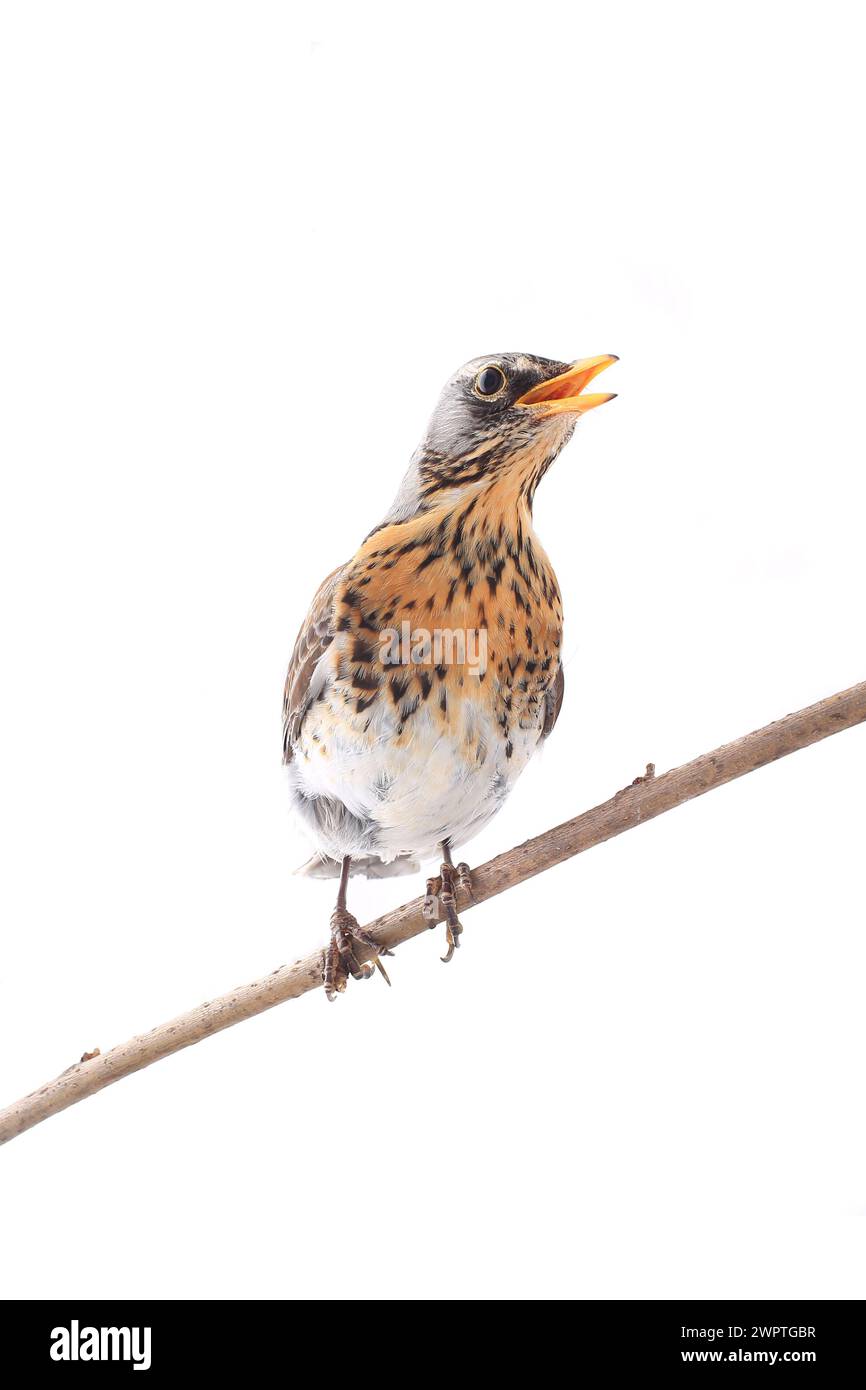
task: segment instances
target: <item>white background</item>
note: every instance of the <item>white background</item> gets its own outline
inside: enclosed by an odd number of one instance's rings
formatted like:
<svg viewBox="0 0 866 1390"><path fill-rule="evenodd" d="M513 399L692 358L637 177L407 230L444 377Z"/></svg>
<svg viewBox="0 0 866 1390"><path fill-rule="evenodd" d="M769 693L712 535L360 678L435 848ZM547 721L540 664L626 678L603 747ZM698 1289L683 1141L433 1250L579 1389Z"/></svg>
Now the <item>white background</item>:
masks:
<svg viewBox="0 0 866 1390"><path fill-rule="evenodd" d="M445 378L469 356L516 348L564 359L611 350L623 360L603 381L620 399L587 419L538 494L536 523L566 600L567 701L553 740L469 855L477 862L609 796L655 760L660 771L864 677L864 383L866 379L861 46L854 6L750 3L420 7L82 3L4 6L0 39L2 354L2 941L0 1101L11 1100L78 1060L313 949L324 940L333 887L290 875L307 851L291 830L279 747L284 666L313 588L383 514ZM334 1005L310 995L133 1077L16 1140L0 1153L3 1293L22 1296L863 1297L865 1221L863 812L866 730L858 728L678 810L468 914L463 949L445 970L439 932L400 949L391 979L354 987ZM353 884L352 904L364 921L420 889L408 881Z"/></svg>

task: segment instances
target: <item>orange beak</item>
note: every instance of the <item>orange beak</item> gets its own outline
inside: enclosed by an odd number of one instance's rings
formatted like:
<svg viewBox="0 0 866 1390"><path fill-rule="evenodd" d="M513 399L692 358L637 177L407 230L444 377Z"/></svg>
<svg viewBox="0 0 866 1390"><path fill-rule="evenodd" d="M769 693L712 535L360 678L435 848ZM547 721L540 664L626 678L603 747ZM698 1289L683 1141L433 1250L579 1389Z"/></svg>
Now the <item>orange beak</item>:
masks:
<svg viewBox="0 0 866 1390"><path fill-rule="evenodd" d="M606 368L619 360L615 355L608 354L577 361L564 373L532 388L516 401L517 406L535 408L546 417L564 413L582 414L613 399L616 393L581 394L586 386Z"/></svg>

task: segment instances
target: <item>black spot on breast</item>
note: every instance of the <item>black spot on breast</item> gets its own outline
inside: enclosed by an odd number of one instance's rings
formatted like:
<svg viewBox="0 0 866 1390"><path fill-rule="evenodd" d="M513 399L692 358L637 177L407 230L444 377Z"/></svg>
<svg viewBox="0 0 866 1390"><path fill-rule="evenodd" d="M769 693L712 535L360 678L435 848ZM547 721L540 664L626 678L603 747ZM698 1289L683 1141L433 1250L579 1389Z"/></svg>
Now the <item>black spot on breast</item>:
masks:
<svg viewBox="0 0 866 1390"><path fill-rule="evenodd" d="M362 636L356 635L353 644L351 658L352 662L360 664L372 664L376 659L376 651Z"/></svg>
<svg viewBox="0 0 866 1390"><path fill-rule="evenodd" d="M514 596L517 607L529 612L527 604L522 591L516 579L511 582L511 589Z"/></svg>
<svg viewBox="0 0 866 1390"><path fill-rule="evenodd" d="M424 557L420 564L416 564L416 574L422 574L429 564L434 564L435 560L441 560L445 552L442 547L442 542L438 542Z"/></svg>
<svg viewBox="0 0 866 1390"><path fill-rule="evenodd" d="M501 578L502 572L505 566L505 559L501 557L492 564L491 572L487 576L487 581L490 588L491 596L495 595Z"/></svg>
<svg viewBox="0 0 866 1390"><path fill-rule="evenodd" d="M426 700L432 687L432 677L429 673L423 672L419 677L419 681L421 689L421 695L422 699Z"/></svg>

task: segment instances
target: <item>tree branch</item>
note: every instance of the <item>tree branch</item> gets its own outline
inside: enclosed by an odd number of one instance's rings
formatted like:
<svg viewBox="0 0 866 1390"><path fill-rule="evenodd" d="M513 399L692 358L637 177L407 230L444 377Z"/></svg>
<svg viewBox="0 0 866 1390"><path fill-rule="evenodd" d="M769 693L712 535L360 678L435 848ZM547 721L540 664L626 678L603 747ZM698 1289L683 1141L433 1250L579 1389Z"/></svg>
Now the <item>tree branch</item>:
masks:
<svg viewBox="0 0 866 1390"><path fill-rule="evenodd" d="M866 720L866 685L865 681L661 775L640 778L606 802L526 842L472 871L474 899L477 904L635 826L777 759ZM60 1111L132 1073L239 1022L321 986L323 954L319 951L178 1017L103 1054L89 1055L31 1094L0 1112L0 1143L5 1142ZM420 912L424 900L420 897L377 918L367 929L378 944L392 948L425 931L429 925ZM470 909L473 903L460 900L461 913Z"/></svg>

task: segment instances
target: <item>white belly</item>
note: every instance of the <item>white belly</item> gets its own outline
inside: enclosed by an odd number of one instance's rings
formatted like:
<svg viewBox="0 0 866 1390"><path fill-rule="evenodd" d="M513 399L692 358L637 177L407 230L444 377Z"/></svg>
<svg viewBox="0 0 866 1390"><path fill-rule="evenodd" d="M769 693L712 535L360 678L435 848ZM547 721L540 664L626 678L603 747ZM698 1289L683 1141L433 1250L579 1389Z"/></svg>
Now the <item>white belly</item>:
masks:
<svg viewBox="0 0 866 1390"><path fill-rule="evenodd" d="M486 706L467 701L459 716L445 724L433 707L421 706L406 725L398 741L394 711L377 701L377 712L362 735L355 721L327 701L313 706L307 714L290 768L294 800L318 798L344 806L350 816L325 816L316 825L317 848L338 860L345 855L374 855L387 863L404 854L419 859L433 858L446 837L457 848L478 832L496 813L537 745L540 730L516 730L511 733L512 755L507 758L505 738ZM309 831L310 816L303 817Z"/></svg>

